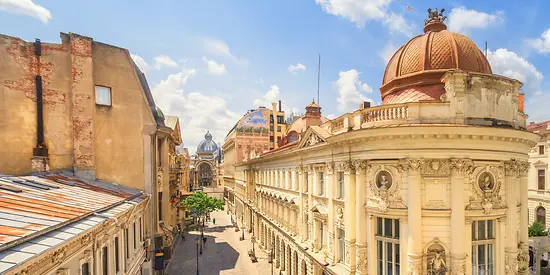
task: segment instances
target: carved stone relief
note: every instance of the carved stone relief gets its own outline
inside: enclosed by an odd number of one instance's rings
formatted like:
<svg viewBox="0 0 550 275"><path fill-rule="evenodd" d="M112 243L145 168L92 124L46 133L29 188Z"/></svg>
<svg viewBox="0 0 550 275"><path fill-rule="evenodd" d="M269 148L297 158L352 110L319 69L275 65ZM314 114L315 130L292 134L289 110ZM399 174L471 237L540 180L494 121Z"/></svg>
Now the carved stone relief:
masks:
<svg viewBox="0 0 550 275"><path fill-rule="evenodd" d="M402 185L397 175L400 175L397 167L390 165L376 164L378 165L368 165L367 167L368 195L366 206L376 208L382 212L386 212L388 208L398 208L402 209L407 207L402 202L401 191Z"/></svg>
<svg viewBox="0 0 550 275"><path fill-rule="evenodd" d="M495 209L499 209L505 207L505 203L500 195L503 179L504 181L504 168L500 166L483 166L481 167L476 167L470 175L469 173L470 186L471 192L470 203L467 207L467 209L483 209L485 214L489 214Z"/></svg>
<svg viewBox="0 0 550 275"><path fill-rule="evenodd" d="M344 229L345 228L344 219L344 211L342 207L338 206L336 210L336 223L337 227Z"/></svg>

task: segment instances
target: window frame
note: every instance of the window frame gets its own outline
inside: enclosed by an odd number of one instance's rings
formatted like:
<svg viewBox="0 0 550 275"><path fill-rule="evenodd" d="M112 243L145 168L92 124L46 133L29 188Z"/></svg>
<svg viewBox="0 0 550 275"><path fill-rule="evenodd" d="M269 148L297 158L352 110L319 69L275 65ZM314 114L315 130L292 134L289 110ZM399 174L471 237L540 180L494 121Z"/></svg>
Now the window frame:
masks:
<svg viewBox="0 0 550 275"><path fill-rule="evenodd" d="M402 267L400 256L401 256L400 249L401 249L400 240L400 220L396 219L381 217L376 217L375 224L376 229L375 233L376 249L376 266L377 274L400 274ZM388 235L386 231L386 221L390 221L391 233ZM388 248L391 248L391 259L388 259ZM391 264L392 273L388 273L388 264Z"/></svg>
<svg viewBox="0 0 550 275"><path fill-rule="evenodd" d="M471 254L472 264L472 275L479 275L479 266L478 262L479 258L479 247L484 247L484 255L485 261L484 265L485 267L483 275L494 275L496 267L495 262L496 253L495 249L496 243L496 237L495 235L496 231L495 227L497 223L495 219L489 219L487 220L476 220L472 221L472 250ZM484 223L484 233L485 237L482 239L480 239L479 234L479 225L480 221ZM491 247L491 254L489 251L489 247ZM491 228L489 228L489 224L491 224Z"/></svg>
<svg viewBox="0 0 550 275"><path fill-rule="evenodd" d="M345 177L344 172L338 172L338 190L337 199L343 199L345 194Z"/></svg>
<svg viewBox="0 0 550 275"><path fill-rule="evenodd" d="M546 169L537 169L537 186L538 190L546 190Z"/></svg>
<svg viewBox="0 0 550 275"><path fill-rule="evenodd" d="M325 192L324 193L325 186L325 182L324 173L323 171L319 171L317 175L318 177L318 194L319 196L323 196Z"/></svg>
<svg viewBox="0 0 550 275"><path fill-rule="evenodd" d="M112 88L108 86L102 85L96 85L94 86L95 98L95 104L98 106L112 107ZM98 99L101 97L98 97L98 91L102 89L107 89L108 91L108 95L109 103L107 104L98 102Z"/></svg>
<svg viewBox="0 0 550 275"><path fill-rule="evenodd" d="M101 271L103 275L109 275L109 252L108 245L106 245L102 247L101 254Z"/></svg>
<svg viewBox="0 0 550 275"><path fill-rule="evenodd" d="M338 233L338 251L339 253L337 261L341 263L345 263L345 229L344 229L337 227Z"/></svg>
<svg viewBox="0 0 550 275"><path fill-rule="evenodd" d="M539 155L544 155L545 153L545 145L539 145L538 148Z"/></svg>

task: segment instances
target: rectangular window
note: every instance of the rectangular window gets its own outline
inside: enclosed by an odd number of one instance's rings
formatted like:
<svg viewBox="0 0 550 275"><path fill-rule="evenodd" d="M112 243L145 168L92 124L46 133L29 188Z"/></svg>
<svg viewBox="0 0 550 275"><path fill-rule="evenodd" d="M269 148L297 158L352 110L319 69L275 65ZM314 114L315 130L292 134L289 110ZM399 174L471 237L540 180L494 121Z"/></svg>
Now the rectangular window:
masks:
<svg viewBox="0 0 550 275"><path fill-rule="evenodd" d="M538 189L541 190L545 190L545 170L541 169L542 170L538 170Z"/></svg>
<svg viewBox="0 0 550 275"><path fill-rule="evenodd" d="M546 146L542 145L537 146L539 147L539 155L544 155L545 151L545 147Z"/></svg>
<svg viewBox="0 0 550 275"><path fill-rule="evenodd" d="M277 126L277 132L281 132L281 126Z"/></svg>
<svg viewBox="0 0 550 275"><path fill-rule="evenodd" d="M274 137L272 136L270 136L270 142L273 142L274 141Z"/></svg>
<svg viewBox="0 0 550 275"><path fill-rule="evenodd" d="M339 228L338 231L338 250L339 254L338 261L342 263L346 262L345 261L345 230Z"/></svg>
<svg viewBox="0 0 550 275"><path fill-rule="evenodd" d="M343 199L345 194L344 183L344 174L343 172L339 172L338 175L338 195L337 193L339 199Z"/></svg>
<svg viewBox="0 0 550 275"><path fill-rule="evenodd" d="M304 192L308 193L306 192L308 192L308 183L309 173L307 172L305 173Z"/></svg>
<svg viewBox="0 0 550 275"><path fill-rule="evenodd" d="M310 236L309 235L309 226L310 228L309 221L309 215L306 214L305 216L306 224L306 240L309 240Z"/></svg>
<svg viewBox="0 0 550 275"><path fill-rule="evenodd" d="M277 119L278 123L283 124L284 122L284 117L282 116L277 116Z"/></svg>
<svg viewBox="0 0 550 275"><path fill-rule="evenodd" d="M162 153L163 141L160 139L158 139L157 144L157 154L158 158L157 163L158 163L158 167L162 167L162 160L163 156Z"/></svg>
<svg viewBox="0 0 550 275"><path fill-rule="evenodd" d="M114 244L115 263L115 271L117 274L120 270L120 265L119 248L119 238L117 237L115 237Z"/></svg>
<svg viewBox="0 0 550 275"><path fill-rule="evenodd" d="M103 247L102 252L102 267L103 275L108 275L108 247Z"/></svg>
<svg viewBox="0 0 550 275"><path fill-rule="evenodd" d="M97 105L108 106L112 106L111 93L111 88L109 87L99 86L95 86L96 99L96 103Z"/></svg>
<svg viewBox="0 0 550 275"><path fill-rule="evenodd" d="M139 237L140 241L143 241L143 226L142 219L140 216L139 223ZM188 214L186 211L186 215Z"/></svg>
<svg viewBox="0 0 550 275"><path fill-rule="evenodd" d="M270 116L270 123L273 123L274 122L274 118L272 114Z"/></svg>
<svg viewBox="0 0 550 275"><path fill-rule="evenodd" d="M494 220L485 220L481 221L472 221L472 275L494 275L494 247L495 243L494 224Z"/></svg>
<svg viewBox="0 0 550 275"><path fill-rule="evenodd" d="M324 244L323 239L324 241L324 236L323 231L324 233L323 223L321 222L319 222L319 226L320 240L319 239L320 243L320 247L322 248Z"/></svg>
<svg viewBox="0 0 550 275"><path fill-rule="evenodd" d="M158 192L158 218L159 222L163 220L162 203L162 192Z"/></svg>
<svg viewBox="0 0 550 275"><path fill-rule="evenodd" d="M399 220L395 219L383 218L378 217L376 221L376 232L375 236L377 243L377 262L376 260L378 274L385 274L389 275L400 274L400 255L399 248L400 250L399 241Z"/></svg>
<svg viewBox="0 0 550 275"><path fill-rule="evenodd" d="M325 186L324 185L324 174L323 172L319 172L318 174L319 180L319 186L318 186L319 188L318 193L319 195L323 195L324 193Z"/></svg>
<svg viewBox="0 0 550 275"><path fill-rule="evenodd" d="M89 263L83 263L81 267L81 275L90 275L89 268Z"/></svg>
<svg viewBox="0 0 550 275"><path fill-rule="evenodd" d="M134 244L133 248L136 249L137 247L137 241L136 228L136 224L134 221L133 226L133 236Z"/></svg>
<svg viewBox="0 0 550 275"><path fill-rule="evenodd" d="M129 249L129 232L127 227L125 230L125 250L126 258L127 260L130 256Z"/></svg>

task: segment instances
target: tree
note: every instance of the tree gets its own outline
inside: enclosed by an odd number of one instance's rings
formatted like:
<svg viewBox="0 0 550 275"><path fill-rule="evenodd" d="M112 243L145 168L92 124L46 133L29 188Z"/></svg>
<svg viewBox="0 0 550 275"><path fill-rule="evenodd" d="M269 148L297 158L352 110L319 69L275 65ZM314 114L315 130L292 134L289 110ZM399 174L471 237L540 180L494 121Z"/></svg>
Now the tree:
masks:
<svg viewBox="0 0 550 275"><path fill-rule="evenodd" d="M215 211L224 209L224 201L207 195L203 192L199 191L188 197L180 203L185 206L193 212L195 216L196 216L200 219L202 216L203 220L203 226L204 224L204 217L208 214Z"/></svg>
<svg viewBox="0 0 550 275"><path fill-rule="evenodd" d="M528 231L529 237L542 236L547 236L548 234L548 232L544 229L546 229L544 224L542 222L538 221L535 221L528 229Z"/></svg>

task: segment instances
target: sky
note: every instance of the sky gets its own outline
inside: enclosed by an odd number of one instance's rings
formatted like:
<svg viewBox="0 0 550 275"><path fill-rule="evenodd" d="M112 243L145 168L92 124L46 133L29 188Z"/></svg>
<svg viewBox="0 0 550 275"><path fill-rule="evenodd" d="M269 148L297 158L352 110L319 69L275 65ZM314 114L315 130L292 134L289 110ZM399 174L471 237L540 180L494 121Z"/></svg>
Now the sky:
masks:
<svg viewBox="0 0 550 275"><path fill-rule="evenodd" d="M379 106L381 101L379 89L387 62L396 50L414 36L421 34L428 8L445 8L447 29L468 35L482 50L488 43L488 57L494 73L518 79L524 83L523 91L526 95L525 109L530 121L550 120L546 104L550 99L550 56L550 23L544 10L550 10L550 1L404 0L286 0L271 1L192 0L117 0L76 1L62 0L0 0L0 33L32 41L37 37L46 42L60 43L59 32L72 32L91 37L95 40L128 49L136 63L146 75L156 102L166 115L179 115L184 144L192 153L207 131L211 132L215 141L220 145L230 129L246 111L261 106L271 106L270 102L282 100L285 112L303 113L304 107L317 97L318 59L321 55L319 90L323 116L331 118L356 110L364 100Z"/></svg>

